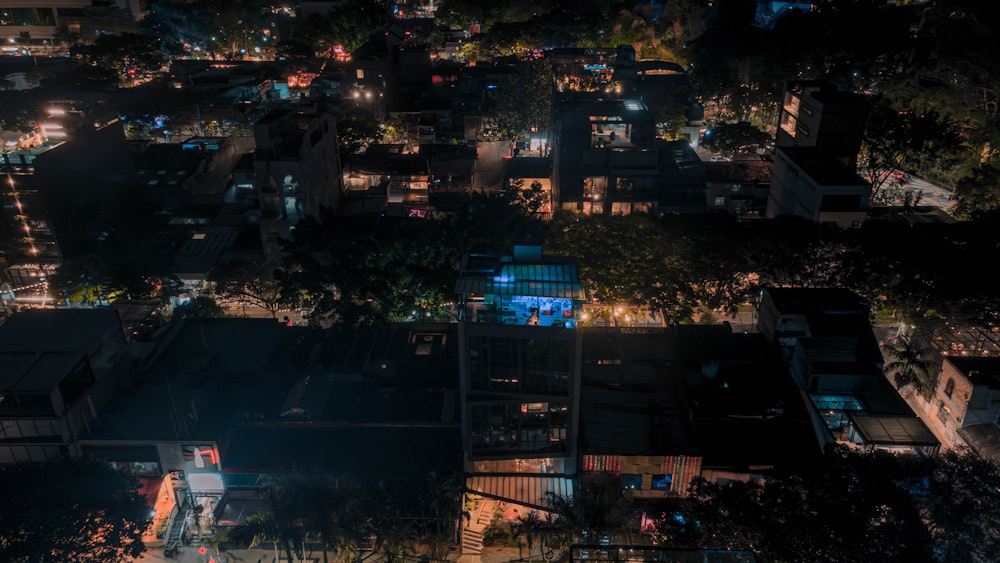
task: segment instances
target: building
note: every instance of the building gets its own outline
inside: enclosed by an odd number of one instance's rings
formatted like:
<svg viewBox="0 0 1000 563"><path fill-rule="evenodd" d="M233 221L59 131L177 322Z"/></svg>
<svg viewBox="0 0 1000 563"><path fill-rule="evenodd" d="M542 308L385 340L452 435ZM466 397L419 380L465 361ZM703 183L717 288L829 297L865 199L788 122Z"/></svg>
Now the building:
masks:
<svg viewBox="0 0 1000 563"><path fill-rule="evenodd" d="M925 407L932 423L947 440L947 447L967 446L983 457L1000 461L1000 381L1000 358L952 356L944 358L933 398Z"/></svg>
<svg viewBox="0 0 1000 563"><path fill-rule="evenodd" d="M882 373L884 362L870 323L871 304L851 291L841 288L770 288L763 289L757 328L777 352L801 390L807 396L817 440L820 445L836 442L867 450L878 449L902 453L936 454L941 444L933 433L896 392Z"/></svg>
<svg viewBox="0 0 1000 563"><path fill-rule="evenodd" d="M31 39L30 44L23 46L32 53L39 52L46 52L52 47L59 28L64 26L75 33L101 32L102 18L91 9L96 5L128 10L128 17L138 20L143 12L140 0L118 0L96 3L92 0L0 0L0 12L3 16L0 20L0 41L6 46L13 40L20 38L22 33L28 33ZM92 38L85 35L84 40L88 41Z"/></svg>
<svg viewBox="0 0 1000 563"><path fill-rule="evenodd" d="M52 304L48 297L47 280L63 262L62 251L58 241L43 191L32 174L8 174L6 176L6 187L0 193L0 249L4 258L0 263L4 276L0 285L6 284L2 297L4 306L32 306Z"/></svg>
<svg viewBox="0 0 1000 563"><path fill-rule="evenodd" d="M457 326L453 324L400 324L378 330L330 329L323 331L285 325L268 318L188 319L174 324L137 357L141 376L136 385L107 406L81 439L81 453L99 458L161 486L168 486L175 498L164 518L167 536L184 532L186 511L199 505L223 527L244 523L247 517L261 510L259 490L270 477L296 468L366 482L398 483L425 479L431 471L443 476L461 473L461 450L457 382Z"/></svg>
<svg viewBox="0 0 1000 563"><path fill-rule="evenodd" d="M560 208L589 214L622 215L654 212L659 196L657 188L660 175L659 151L655 144L655 124L651 113L640 99L602 100L590 95L566 95L556 106L556 124L553 147L553 193Z"/></svg>
<svg viewBox="0 0 1000 563"><path fill-rule="evenodd" d="M871 191L871 185L859 176L854 169L814 148L788 147L776 147L775 152L771 188L767 199L766 218L772 219L782 216L797 216L819 223L834 224L842 228L856 228L866 219Z"/></svg>
<svg viewBox="0 0 1000 563"><path fill-rule="evenodd" d="M825 154L835 157L851 168L855 168L868 113L867 101L861 95L838 90L835 85L825 80L790 81L785 88L775 142L775 147L813 147L819 149Z"/></svg>
<svg viewBox="0 0 1000 563"><path fill-rule="evenodd" d="M31 310L16 313L0 326L0 463L47 460L69 455L81 455L80 437L93 429L106 406L134 381L134 373L118 313L112 309Z"/></svg>
<svg viewBox="0 0 1000 563"><path fill-rule="evenodd" d="M462 415L463 456L466 475L466 489L475 496L499 501L528 510L545 510L550 493L570 499L578 461L581 352L582 340L576 325L584 297L575 259L543 255L540 246L516 246L512 255L474 254L465 256L456 286L460 309L459 333L459 369ZM472 529L464 534L481 533L483 525L474 516ZM473 539L462 537L466 549L478 549Z"/></svg>
<svg viewBox="0 0 1000 563"><path fill-rule="evenodd" d="M274 110L254 124L254 137L256 144L254 155L254 180L261 210L260 224L265 243L265 254L270 255L271 247L278 238L289 238L291 230L298 221L308 216L319 219L324 209L336 211L341 206L343 194L342 172L335 119L330 115L294 110Z"/></svg>
<svg viewBox="0 0 1000 563"><path fill-rule="evenodd" d="M729 212L740 218L763 218L771 185L773 162L770 158L762 158L755 155L742 155L733 161L711 162L705 163L706 179L708 198L708 209Z"/></svg>
<svg viewBox="0 0 1000 563"><path fill-rule="evenodd" d="M856 166L868 112L867 103L862 96L838 90L831 82L821 81L789 81L784 92L778 130L776 134L773 179L766 211L767 218L789 215L802 217L815 222L830 223L846 228L859 226L865 219L871 193L870 184L857 175Z"/></svg>

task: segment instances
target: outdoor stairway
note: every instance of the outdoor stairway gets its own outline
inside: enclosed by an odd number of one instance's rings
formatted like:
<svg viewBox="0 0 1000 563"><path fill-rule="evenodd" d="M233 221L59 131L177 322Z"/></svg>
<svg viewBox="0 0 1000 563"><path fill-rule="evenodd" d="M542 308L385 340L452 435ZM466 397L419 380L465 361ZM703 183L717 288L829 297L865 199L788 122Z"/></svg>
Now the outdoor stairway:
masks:
<svg viewBox="0 0 1000 563"><path fill-rule="evenodd" d="M463 554L479 554L482 552L483 544L483 535L482 530L477 530L470 527L467 527L462 529L462 539L461 550Z"/></svg>
<svg viewBox="0 0 1000 563"><path fill-rule="evenodd" d="M489 525L492 511L492 502L486 501L478 500L472 512L472 516L467 526L463 527L461 541L462 553L467 554L481 554L483 547L483 536L485 528Z"/></svg>
<svg viewBox="0 0 1000 563"><path fill-rule="evenodd" d="M174 545L178 546L182 545L182 539L185 526L184 527L185 517L185 510L182 506L177 512L173 519L165 545Z"/></svg>

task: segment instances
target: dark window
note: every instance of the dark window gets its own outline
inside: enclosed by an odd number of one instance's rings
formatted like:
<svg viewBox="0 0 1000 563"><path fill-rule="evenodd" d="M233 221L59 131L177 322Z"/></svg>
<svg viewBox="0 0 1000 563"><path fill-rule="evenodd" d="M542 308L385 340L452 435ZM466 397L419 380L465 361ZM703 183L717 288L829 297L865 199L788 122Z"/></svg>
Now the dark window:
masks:
<svg viewBox="0 0 1000 563"><path fill-rule="evenodd" d="M623 473L621 476L621 485L623 489L634 490L642 490L642 474L627 474Z"/></svg>
<svg viewBox="0 0 1000 563"><path fill-rule="evenodd" d="M952 397L955 385L955 382L953 378L949 378L944 389L944 393L948 398Z"/></svg>

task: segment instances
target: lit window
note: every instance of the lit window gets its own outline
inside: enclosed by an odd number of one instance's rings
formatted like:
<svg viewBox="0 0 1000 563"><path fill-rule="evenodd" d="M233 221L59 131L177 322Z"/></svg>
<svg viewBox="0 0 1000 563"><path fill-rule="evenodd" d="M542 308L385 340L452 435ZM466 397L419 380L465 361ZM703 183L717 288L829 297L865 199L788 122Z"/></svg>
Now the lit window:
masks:
<svg viewBox="0 0 1000 563"><path fill-rule="evenodd" d="M652 490L670 491L672 487L672 474L655 474L652 476L651 487Z"/></svg>
<svg viewBox="0 0 1000 563"><path fill-rule="evenodd" d="M621 483L622 489L633 490L642 490L642 474L629 474L623 473L621 476Z"/></svg>

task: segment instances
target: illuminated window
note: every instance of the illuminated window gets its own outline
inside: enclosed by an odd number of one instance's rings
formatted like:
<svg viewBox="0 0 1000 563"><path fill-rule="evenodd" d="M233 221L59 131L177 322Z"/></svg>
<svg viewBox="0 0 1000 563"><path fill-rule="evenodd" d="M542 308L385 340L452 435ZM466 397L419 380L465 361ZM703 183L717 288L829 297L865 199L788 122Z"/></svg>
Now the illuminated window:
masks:
<svg viewBox="0 0 1000 563"><path fill-rule="evenodd" d="M651 486L651 490L670 491L672 487L672 474L654 474L652 477Z"/></svg>

